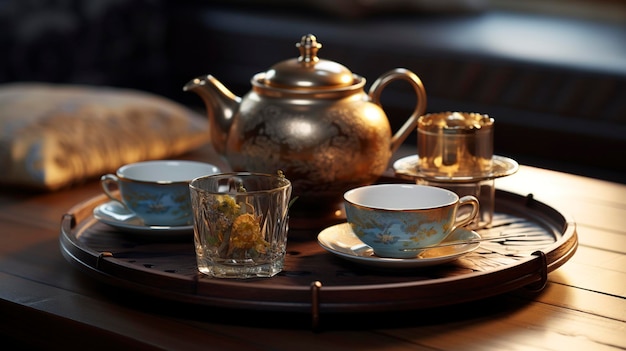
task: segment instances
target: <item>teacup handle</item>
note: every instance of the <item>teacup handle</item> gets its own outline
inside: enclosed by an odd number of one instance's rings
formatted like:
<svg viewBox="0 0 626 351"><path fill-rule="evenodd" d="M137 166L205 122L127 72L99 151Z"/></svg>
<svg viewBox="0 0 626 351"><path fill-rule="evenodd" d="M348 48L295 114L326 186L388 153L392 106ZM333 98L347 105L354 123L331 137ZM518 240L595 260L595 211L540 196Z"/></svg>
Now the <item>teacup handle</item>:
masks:
<svg viewBox="0 0 626 351"><path fill-rule="evenodd" d="M456 219L453 229L465 226L469 224L475 219L479 212L479 203L478 199L474 196L470 195L467 195L460 198L457 205L457 212L460 207L465 206L471 206L472 209L470 214L460 219Z"/></svg>
<svg viewBox="0 0 626 351"><path fill-rule="evenodd" d="M117 197L114 193L115 190L119 190L120 186L119 185L119 179L116 175L112 174L106 174L101 176L100 180L101 186L106 195L111 199L120 203L126 208L126 206L119 195L119 193Z"/></svg>

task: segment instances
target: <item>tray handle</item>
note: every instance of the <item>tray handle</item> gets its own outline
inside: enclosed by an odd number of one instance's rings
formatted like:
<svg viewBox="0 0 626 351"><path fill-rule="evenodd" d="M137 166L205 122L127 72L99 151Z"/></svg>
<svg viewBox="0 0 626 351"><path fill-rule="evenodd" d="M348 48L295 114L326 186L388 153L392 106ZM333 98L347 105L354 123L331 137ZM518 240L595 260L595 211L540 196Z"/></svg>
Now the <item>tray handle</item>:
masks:
<svg viewBox="0 0 626 351"><path fill-rule="evenodd" d="M311 306L312 330L315 332L319 331L319 321L320 318L319 313L320 309L319 302L319 294L323 284L319 281L315 281L310 285L311 291Z"/></svg>
<svg viewBox="0 0 626 351"><path fill-rule="evenodd" d="M544 289L547 284L548 278L548 267L547 256L542 250L538 250L532 253L533 256L538 256L540 263L540 272L539 270L540 277L540 281L527 285L526 288L532 292L536 293L540 292Z"/></svg>
<svg viewBox="0 0 626 351"><path fill-rule="evenodd" d="M64 235L68 236L71 232L71 230L76 226L77 220L76 222L76 217L71 213L67 213L62 216L61 226L61 230Z"/></svg>

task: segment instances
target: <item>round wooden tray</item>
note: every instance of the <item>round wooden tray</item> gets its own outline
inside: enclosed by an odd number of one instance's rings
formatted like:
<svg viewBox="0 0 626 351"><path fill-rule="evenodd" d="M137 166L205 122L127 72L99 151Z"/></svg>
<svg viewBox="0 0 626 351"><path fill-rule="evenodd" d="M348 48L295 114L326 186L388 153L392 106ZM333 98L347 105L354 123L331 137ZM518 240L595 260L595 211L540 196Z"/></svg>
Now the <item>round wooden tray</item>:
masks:
<svg viewBox="0 0 626 351"><path fill-rule="evenodd" d="M321 313L373 312L428 308L481 299L524 287L540 290L546 282L548 273L558 268L573 256L578 245L575 224L571 219L549 206L528 196L496 190L496 209L492 228L477 231L484 237L496 234L531 233L528 238L495 243L482 243L478 249L452 262L437 266L399 270L365 266L338 257L324 250L317 242L316 237L320 230L290 230L284 271L275 277L242 280L214 279L197 272L192 233L174 241L154 240L116 229L96 220L92 214L95 207L109 199L105 196L98 196L76 205L64 215L61 223L60 244L63 255L71 263L109 284L167 300L202 305L230 308L312 313L313 317Z"/></svg>

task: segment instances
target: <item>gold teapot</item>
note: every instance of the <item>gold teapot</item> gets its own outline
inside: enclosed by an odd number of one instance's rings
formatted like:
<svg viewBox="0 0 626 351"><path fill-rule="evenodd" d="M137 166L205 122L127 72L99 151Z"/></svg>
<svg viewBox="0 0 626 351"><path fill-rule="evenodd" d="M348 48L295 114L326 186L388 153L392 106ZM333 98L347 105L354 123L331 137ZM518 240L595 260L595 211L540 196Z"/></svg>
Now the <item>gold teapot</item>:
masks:
<svg viewBox="0 0 626 351"><path fill-rule="evenodd" d="M387 168L392 154L416 127L417 119L424 114L426 107L426 93L420 78L411 71L400 68L389 71L378 78L366 94L364 90L366 79L352 72L341 64L317 57L321 45L314 35L307 34L296 44L301 56L277 63L265 72L255 74L251 80L252 90L239 98L211 75L200 76L188 82L182 90L196 92L205 103L210 124L211 142L216 151L225 157L233 170L261 172L274 174L280 169L292 182L294 196L298 196L297 206L314 205L318 207L341 203L343 193L350 188L373 183ZM390 124L381 106L380 98L384 87L394 80L407 80L417 94L417 104L412 114L399 130L392 135Z"/></svg>

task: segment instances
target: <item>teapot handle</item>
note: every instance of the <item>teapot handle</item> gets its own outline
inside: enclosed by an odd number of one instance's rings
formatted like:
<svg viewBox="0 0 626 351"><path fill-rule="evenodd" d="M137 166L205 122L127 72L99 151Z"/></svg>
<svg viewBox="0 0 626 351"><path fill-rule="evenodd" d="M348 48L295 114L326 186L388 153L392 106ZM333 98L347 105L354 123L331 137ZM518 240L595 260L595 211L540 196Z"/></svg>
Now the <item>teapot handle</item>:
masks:
<svg viewBox="0 0 626 351"><path fill-rule="evenodd" d="M420 79L415 73L403 68L396 68L385 73L378 78L371 86L368 94L371 101L380 106L381 104L380 99L382 91L388 84L397 79L402 79L408 81L414 89L417 96L417 103L413 112L407 120L393 136L391 139L391 152L394 153L409 135L417 126L418 118L423 115L426 109L427 99L425 89Z"/></svg>

